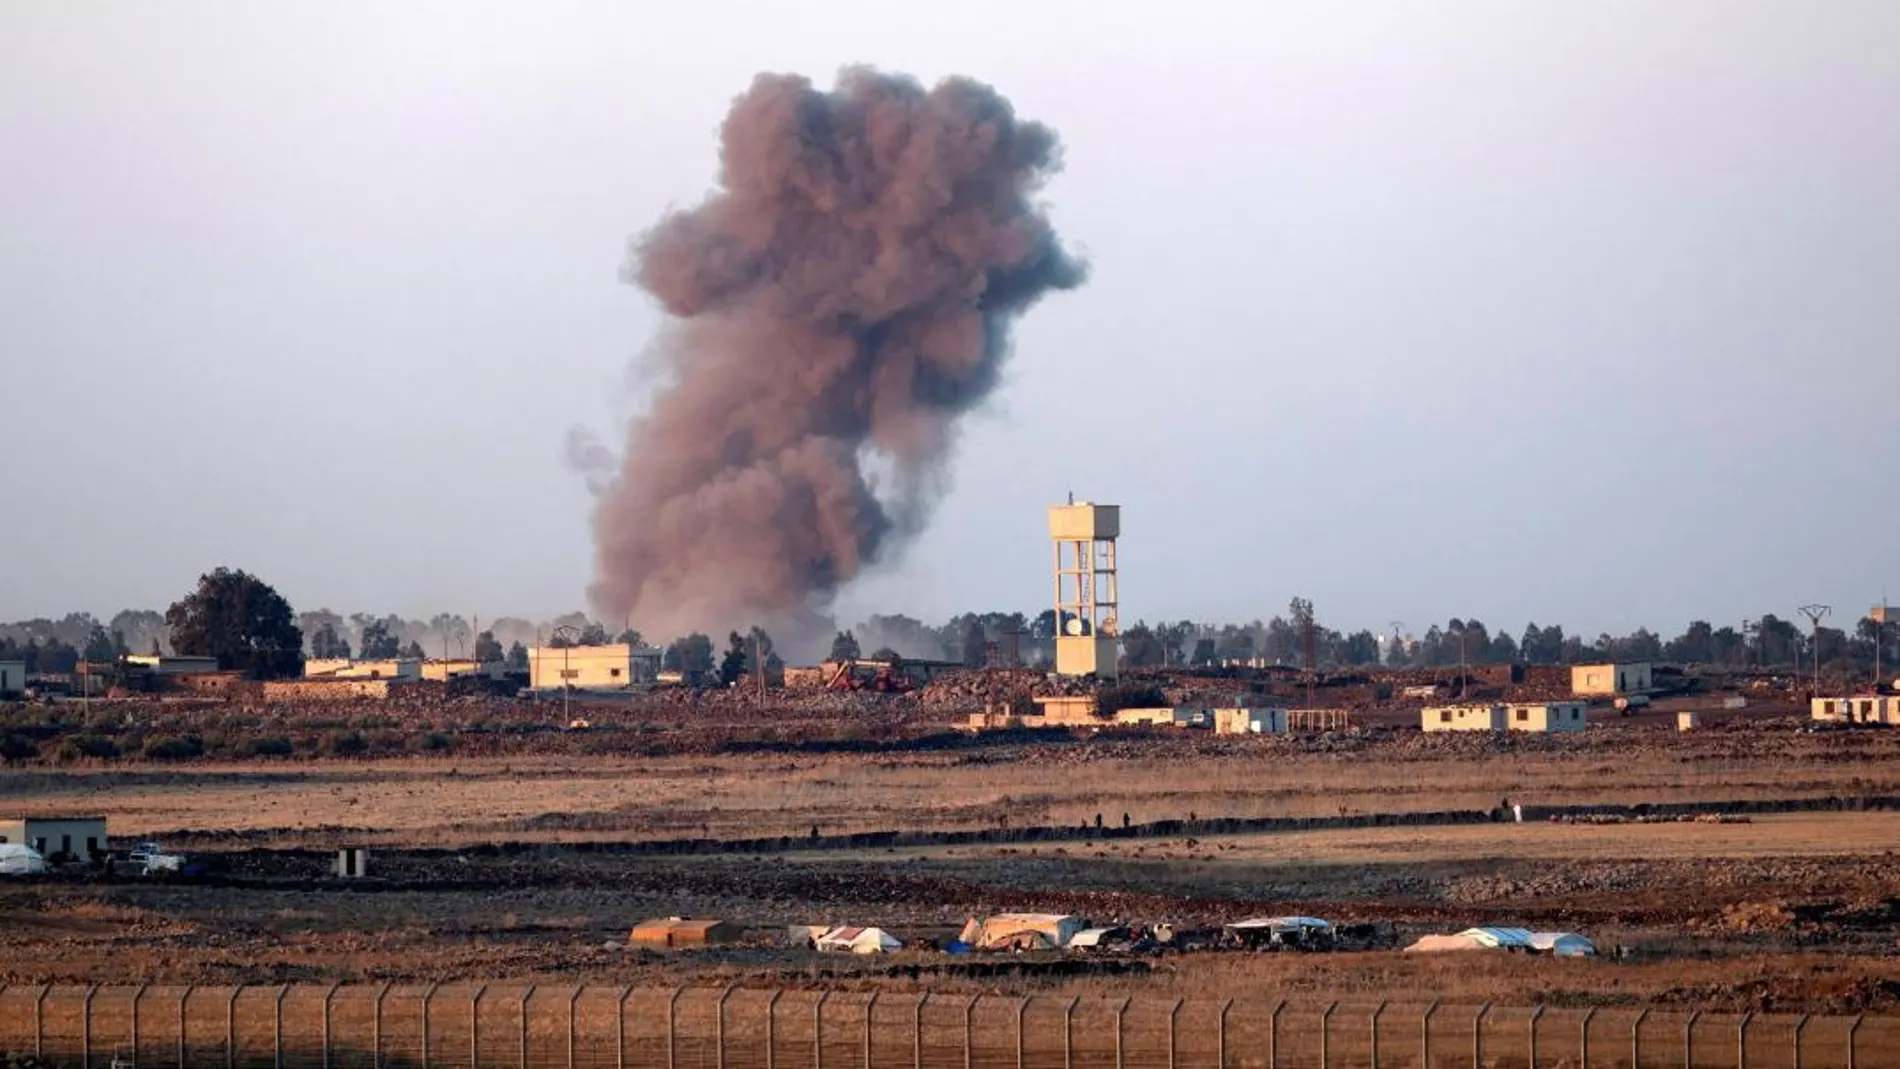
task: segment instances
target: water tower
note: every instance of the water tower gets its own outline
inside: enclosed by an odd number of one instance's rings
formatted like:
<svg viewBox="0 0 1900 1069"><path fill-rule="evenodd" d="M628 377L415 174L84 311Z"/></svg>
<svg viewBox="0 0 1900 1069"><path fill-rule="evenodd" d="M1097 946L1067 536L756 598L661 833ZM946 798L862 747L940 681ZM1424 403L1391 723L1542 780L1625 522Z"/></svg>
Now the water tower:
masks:
<svg viewBox="0 0 1900 1069"><path fill-rule="evenodd" d="M1050 534L1054 547L1054 608L1056 615L1056 671L1065 676L1118 675L1118 598L1116 544L1119 533L1119 506L1071 501L1048 509Z"/></svg>

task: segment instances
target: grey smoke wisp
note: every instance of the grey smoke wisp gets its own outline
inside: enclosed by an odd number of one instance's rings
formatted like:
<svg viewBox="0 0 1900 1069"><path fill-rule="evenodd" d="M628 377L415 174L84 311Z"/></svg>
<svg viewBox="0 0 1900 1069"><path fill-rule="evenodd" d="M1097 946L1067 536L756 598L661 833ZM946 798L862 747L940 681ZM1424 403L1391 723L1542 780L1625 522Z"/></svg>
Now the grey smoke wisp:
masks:
<svg viewBox="0 0 1900 1069"><path fill-rule="evenodd" d="M1060 167L1057 138L1045 125L1018 120L1008 102L987 86L957 77L927 89L909 78L850 68L827 93L796 75L761 75L735 102L722 127L719 187L699 206L669 214L631 245L624 276L656 298L671 318L653 353L669 374L646 414L632 423L618 470L602 489L595 517L597 572L591 598L608 619L631 618L651 634L808 618L870 563L921 528L943 486L959 418L996 389L1013 319L1046 293L1081 284L1085 268L1063 249L1032 196ZM872 459L886 477L874 483L865 466Z"/></svg>

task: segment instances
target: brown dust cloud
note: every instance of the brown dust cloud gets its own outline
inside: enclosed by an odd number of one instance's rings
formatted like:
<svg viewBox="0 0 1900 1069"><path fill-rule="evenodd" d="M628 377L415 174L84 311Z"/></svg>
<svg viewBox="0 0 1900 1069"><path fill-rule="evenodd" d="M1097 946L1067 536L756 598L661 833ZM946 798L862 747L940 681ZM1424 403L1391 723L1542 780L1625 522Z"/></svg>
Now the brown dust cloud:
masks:
<svg viewBox="0 0 1900 1069"><path fill-rule="evenodd" d="M927 89L909 77L851 68L827 92L799 76L763 74L734 103L721 128L719 185L700 205L670 213L632 243L623 275L655 298L670 318L649 357L664 375L648 410L632 423L616 469L597 486L595 609L610 620L628 619L654 638L764 624L794 631L820 623L835 591L921 530L945 488L959 419L996 390L1013 320L1045 294L1082 284L1084 265L1065 251L1033 197L1060 168L1059 140L1046 125L1017 119L1009 102L985 85L955 77Z"/></svg>

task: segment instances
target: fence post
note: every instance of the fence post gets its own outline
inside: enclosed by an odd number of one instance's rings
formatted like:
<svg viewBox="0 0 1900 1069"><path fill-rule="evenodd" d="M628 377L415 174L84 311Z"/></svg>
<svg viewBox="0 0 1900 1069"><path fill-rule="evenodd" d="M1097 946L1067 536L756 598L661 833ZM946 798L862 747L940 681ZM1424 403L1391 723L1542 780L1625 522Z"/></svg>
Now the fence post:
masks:
<svg viewBox="0 0 1900 1069"><path fill-rule="evenodd" d="M140 1004L143 996L149 986L148 984L139 984L132 997L131 1006L130 1039L132 1058L135 1066L139 1056L140 1038Z"/></svg>
<svg viewBox="0 0 1900 1069"><path fill-rule="evenodd" d="M282 1004L288 992L290 984L282 984L279 989L274 1005L273 1057L275 1069L283 1069L283 1046L282 1042L283 1022Z"/></svg>
<svg viewBox="0 0 1900 1069"><path fill-rule="evenodd" d="M1683 1041L1684 1045L1684 1059L1685 1069L1693 1069L1693 1030L1695 1023L1701 1014L1700 1010L1691 1012L1685 1020Z"/></svg>
<svg viewBox="0 0 1900 1069"><path fill-rule="evenodd" d="M1430 1021L1439 1008L1439 1002L1434 1000L1427 1008L1421 1017L1421 1069L1429 1069L1431 1060L1430 1055Z"/></svg>
<svg viewBox="0 0 1900 1069"><path fill-rule="evenodd" d="M626 1038L625 1033L626 1018L625 1005L633 990L631 985L623 986L616 1004L616 1069L625 1069ZM768 1069L770 1056L768 1052Z"/></svg>
<svg viewBox="0 0 1900 1069"><path fill-rule="evenodd" d="M766 1069L775 1069L776 1027L775 1007L784 994L783 990L779 989L774 992L766 1007Z"/></svg>
<svg viewBox="0 0 1900 1069"><path fill-rule="evenodd" d="M881 992L873 990L866 1004L865 1011L864 1036L864 1069L872 1069L873 1063L873 1051L872 1047L875 1006Z"/></svg>
<svg viewBox="0 0 1900 1069"><path fill-rule="evenodd" d="M437 983L431 983L422 996L421 1015L421 1042L420 1063L421 1069L428 1069L430 1053L429 1013L432 1001L440 985L438 981ZM475 1065L470 1069L479 1069Z"/></svg>
<svg viewBox="0 0 1900 1069"><path fill-rule="evenodd" d="M1811 1018L1812 1014L1803 1014L1796 1023L1793 1034L1793 1058L1792 1069L1802 1069L1803 1061L1802 1036Z"/></svg>
<svg viewBox="0 0 1900 1069"><path fill-rule="evenodd" d="M1528 1069L1536 1069L1537 1064L1538 1042L1537 1024L1545 1012L1546 1006L1538 1005L1530 1016L1528 1023Z"/></svg>
<svg viewBox="0 0 1900 1069"><path fill-rule="evenodd" d="M567 1069L575 1069L577 1034L577 1003L585 989L584 985L577 985L569 999L568 1010Z"/></svg>
<svg viewBox="0 0 1900 1069"><path fill-rule="evenodd" d="M333 982L325 994L322 1006L322 1069L331 1069L332 1044L331 1040L332 1000L340 985Z"/></svg>
<svg viewBox="0 0 1900 1069"><path fill-rule="evenodd" d="M384 1001L392 983L386 981L378 990L373 1007L372 1040L372 1069L381 1069L381 1046L383 1011Z"/></svg>
<svg viewBox="0 0 1900 1069"><path fill-rule="evenodd" d="M519 1061L520 1069L528 1069L529 1059L529 1003L536 990L536 985L529 985L522 997L519 1010L520 1026Z"/></svg>
<svg viewBox="0 0 1900 1069"><path fill-rule="evenodd" d="M1217 1069L1226 1069L1227 1031L1227 1021L1232 1005L1232 999L1222 1001L1217 1026Z"/></svg>
<svg viewBox="0 0 1900 1069"><path fill-rule="evenodd" d="M973 1061L973 1015L974 1009L980 996L971 996L966 1003L964 1010L964 1048L963 1055L964 1069L972 1069Z"/></svg>
<svg viewBox="0 0 1900 1069"><path fill-rule="evenodd" d="M42 985L36 998L34 1011L35 1033L35 1058L44 1059L43 1004L51 989L51 985Z"/></svg>
<svg viewBox="0 0 1900 1069"><path fill-rule="evenodd" d="M1747 1061L1747 1029L1755 1014L1752 1010L1744 1013L1739 1022L1737 1035L1738 1069L1746 1069Z"/></svg>
<svg viewBox="0 0 1900 1069"><path fill-rule="evenodd" d="M98 990L98 985L92 984L88 988L84 1003L82 1017L82 1069L91 1069L92 1004Z"/></svg>
<svg viewBox="0 0 1900 1069"><path fill-rule="evenodd" d="M1278 1020L1286 1005L1286 1000L1282 999L1275 1003L1270 1015L1268 1038L1268 1069L1278 1069L1277 1055L1278 1051Z"/></svg>
<svg viewBox="0 0 1900 1069"><path fill-rule="evenodd" d="M1589 1026L1590 1022L1597 1012L1597 1007L1591 1007L1585 1014L1581 1021L1580 1028L1579 1069L1589 1069Z"/></svg>
<svg viewBox="0 0 1900 1069"><path fill-rule="evenodd" d="M1028 997L1019 999L1015 1025L1016 1069L1024 1069L1025 1062L1024 1057L1024 1020L1030 1001Z"/></svg>
<svg viewBox="0 0 1900 1069"><path fill-rule="evenodd" d="M928 1000L930 996L927 992L918 997L913 1006L913 1069L922 1069L922 1014L924 1005ZM769 1063L767 1069L772 1069Z"/></svg>
<svg viewBox="0 0 1900 1069"><path fill-rule="evenodd" d="M822 1069L823 1042L822 1029L822 1014L823 1008L832 993L828 990L822 993L814 1005L813 1016L814 1038L813 1063L813 1069Z"/></svg>
<svg viewBox="0 0 1900 1069"><path fill-rule="evenodd" d="M667 1036L666 1065L667 1069L675 1069L676 1055L676 1005L684 990L684 986L675 988L669 999L667 1007Z"/></svg>
<svg viewBox="0 0 1900 1069"><path fill-rule="evenodd" d="M1321 1069L1330 1069L1329 1050L1329 1021L1337 1006L1337 1002L1332 1002L1327 1005L1321 1016L1320 1023L1320 1059Z"/></svg>
<svg viewBox="0 0 1900 1069"><path fill-rule="evenodd" d="M1482 1058L1482 1024L1491 1007L1491 1003L1485 1002L1479 1007L1473 1021L1473 1069L1483 1069Z"/></svg>
<svg viewBox="0 0 1900 1069"><path fill-rule="evenodd" d="M1380 1018L1387 1008L1387 1001L1382 1000L1375 1008L1370 1021L1370 1032L1369 1065L1370 1069L1379 1069L1379 1032L1378 1028Z"/></svg>
<svg viewBox="0 0 1900 1069"><path fill-rule="evenodd" d="M1643 1021L1650 1013L1650 1007L1644 1007L1633 1020L1631 1028L1631 1063L1632 1069L1641 1069L1640 1042L1640 1028Z"/></svg>
<svg viewBox="0 0 1900 1069"><path fill-rule="evenodd" d="M225 1055L226 1069L234 1069L235 1063L235 1006L242 992L243 987L233 987L227 1001L227 1034L225 1048Z"/></svg>
<svg viewBox="0 0 1900 1069"><path fill-rule="evenodd" d="M721 994L716 1007L715 1034L716 1060L718 1069L726 1069L727 1061L725 1030L725 1008L727 1002L736 989L736 985L728 985ZM573 1069L570 1059L569 1069Z"/></svg>
<svg viewBox="0 0 1900 1069"><path fill-rule="evenodd" d="M143 996L150 985L141 983L135 990L131 1002L130 1039L132 1059L135 1065L139 1056L140 1036L140 1004Z"/></svg>
<svg viewBox="0 0 1900 1069"><path fill-rule="evenodd" d="M470 1069L480 1069L479 1042L479 1006L489 985L483 983L472 993L470 1003Z"/></svg>
<svg viewBox="0 0 1900 1069"><path fill-rule="evenodd" d="M1177 1053L1176 1049L1177 1025L1178 1016L1184 1004L1184 1000L1176 999L1169 1015L1167 1036L1168 1040L1168 1069L1176 1069Z"/></svg>
<svg viewBox="0 0 1900 1069"><path fill-rule="evenodd" d="M1856 1045L1857 1035L1864 1020L1864 1014L1857 1014L1848 1030L1846 1046L1846 1069L1856 1069Z"/></svg>
<svg viewBox="0 0 1900 1069"><path fill-rule="evenodd" d="M1131 1000L1125 997L1117 1007L1115 1022L1115 1069L1124 1069L1124 1027L1125 1015Z"/></svg>
<svg viewBox="0 0 1900 1069"><path fill-rule="evenodd" d="M195 985L187 985L180 998L178 1012L178 1022L179 1028L177 1050L177 1069L185 1069L187 1058L187 1002L195 989Z"/></svg>
<svg viewBox="0 0 1900 1069"><path fill-rule="evenodd" d="M1064 1069L1073 1069L1073 1012L1079 1001L1079 997L1071 997L1065 1008L1064 1037Z"/></svg>

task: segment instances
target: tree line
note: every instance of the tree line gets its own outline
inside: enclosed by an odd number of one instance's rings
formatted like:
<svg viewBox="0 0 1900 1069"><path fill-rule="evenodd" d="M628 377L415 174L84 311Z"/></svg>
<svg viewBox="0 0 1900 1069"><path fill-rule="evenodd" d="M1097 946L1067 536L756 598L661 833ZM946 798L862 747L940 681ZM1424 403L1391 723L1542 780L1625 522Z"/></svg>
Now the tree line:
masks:
<svg viewBox="0 0 1900 1069"><path fill-rule="evenodd" d="M1601 661L1654 661L1710 664L1736 669L1815 669L1840 677L1865 678L1878 660L1900 674L1900 620L1863 616L1851 627L1803 627L1772 613L1720 627L1699 619L1671 639L1644 627L1622 636L1569 634L1561 625L1528 623L1517 635L1466 616L1431 625L1423 635L1336 630L1319 622L1313 602L1296 596L1284 614L1245 623L1139 620L1119 633L1122 661L1130 668L1278 665L1318 669L1509 664L1560 665ZM80 661L109 662L135 652L215 656L224 667L265 675L297 675L305 658L467 658L527 671L529 645L645 644L647 638L628 621L615 628L577 612L539 623L506 616L480 628L457 614L441 613L428 620L320 609L297 614L275 589L249 573L220 568L201 577L198 587L163 612L127 609L102 622L86 612L0 624L0 660L24 660L30 673L71 673ZM965 612L935 626L902 614L876 615L834 633L827 650L807 651L807 657L947 660L970 666L1053 663L1054 638L1072 624L1049 608L1038 612ZM730 684L757 670L784 664L771 635L754 626L729 632L722 655L709 635L692 633L662 646L663 668Z"/></svg>

